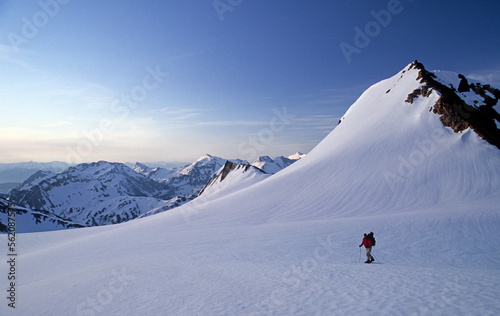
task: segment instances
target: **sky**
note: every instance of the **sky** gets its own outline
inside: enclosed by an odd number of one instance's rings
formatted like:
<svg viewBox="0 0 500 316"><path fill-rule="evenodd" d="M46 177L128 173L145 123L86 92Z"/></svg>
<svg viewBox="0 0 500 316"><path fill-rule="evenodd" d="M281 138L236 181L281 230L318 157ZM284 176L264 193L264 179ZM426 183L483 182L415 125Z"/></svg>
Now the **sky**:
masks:
<svg viewBox="0 0 500 316"><path fill-rule="evenodd" d="M277 156L310 151L333 129L352 103L371 85L395 74L417 58L428 68L455 71L500 87L500 22L500 1L367 0L345 1L333 0L303 1L295 0L190 0L110 1L53 0L25 1L3 0L0 4L0 163L29 161L78 163L102 160L122 162L191 162L206 153L229 159L239 158L253 161L259 155Z"/></svg>

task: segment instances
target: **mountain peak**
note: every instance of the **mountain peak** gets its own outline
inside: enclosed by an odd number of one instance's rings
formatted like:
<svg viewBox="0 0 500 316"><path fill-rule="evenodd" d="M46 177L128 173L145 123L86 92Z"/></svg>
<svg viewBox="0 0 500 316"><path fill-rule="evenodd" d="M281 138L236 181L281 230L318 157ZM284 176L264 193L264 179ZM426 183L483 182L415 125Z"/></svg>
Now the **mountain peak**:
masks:
<svg viewBox="0 0 500 316"><path fill-rule="evenodd" d="M199 158L196 160L198 161L210 159L213 159L214 157L214 156L207 153L203 155Z"/></svg>
<svg viewBox="0 0 500 316"><path fill-rule="evenodd" d="M145 164L138 162L137 163L136 161L135 166L145 169L148 168L150 168L145 165Z"/></svg>
<svg viewBox="0 0 500 316"><path fill-rule="evenodd" d="M152 169L147 166L146 165L139 162L136 162L132 169L136 172L141 174L145 174L146 175L152 171Z"/></svg>
<svg viewBox="0 0 500 316"><path fill-rule="evenodd" d="M287 157L289 159L294 160L298 160L306 156L306 154L299 152L297 152Z"/></svg>
<svg viewBox="0 0 500 316"><path fill-rule="evenodd" d="M255 163L260 162L272 162L273 160L272 158L266 155L262 156L260 156L256 159Z"/></svg>
<svg viewBox="0 0 500 316"><path fill-rule="evenodd" d="M278 172L300 159L304 155L296 154L289 157L279 156L274 158L274 159L268 156L259 156L251 165L260 169L265 172L269 174L273 174ZM292 157L294 158L289 158Z"/></svg>
<svg viewBox="0 0 500 316"><path fill-rule="evenodd" d="M443 125L452 128L455 133L461 132L468 128L470 128L486 141L500 149L500 118L498 102L500 98L500 90L494 88L487 84L482 84L466 78L464 75L450 72L439 71L431 72L425 69L422 63L415 61L408 68L408 70L415 69L419 71L417 78L422 85L408 95L406 102L412 104L415 99L421 96L428 97L434 89L441 96L431 109L434 114L438 114Z"/></svg>
<svg viewBox="0 0 500 316"><path fill-rule="evenodd" d="M218 197L234 192L251 185L269 176L266 172L256 167L245 162L243 163L236 163L228 160L210 179L200 191L198 196L204 195L205 197L209 194L211 198Z"/></svg>

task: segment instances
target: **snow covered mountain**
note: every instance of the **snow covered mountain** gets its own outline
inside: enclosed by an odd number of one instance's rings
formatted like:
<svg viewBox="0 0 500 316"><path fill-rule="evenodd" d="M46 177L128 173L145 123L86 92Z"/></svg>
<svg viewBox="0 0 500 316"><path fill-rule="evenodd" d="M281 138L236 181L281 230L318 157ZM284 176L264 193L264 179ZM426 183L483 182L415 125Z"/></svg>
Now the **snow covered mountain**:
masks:
<svg viewBox="0 0 500 316"><path fill-rule="evenodd" d="M85 226L79 224L58 216L47 211L41 210L33 210L17 206L18 205L11 205L10 208L16 212L15 219L16 227L15 232L20 233L50 231L72 228L81 228ZM9 212L8 211L10 202L0 197L0 232L7 233Z"/></svg>
<svg viewBox="0 0 500 316"><path fill-rule="evenodd" d="M23 235L22 277L18 285L27 304L20 304L17 313L55 315L69 314L172 315L431 315L496 315L500 305L500 243L500 152L495 140L498 130L498 90L468 79L467 85L476 89L463 92L465 83L456 74L429 71L415 61L392 77L373 85L352 105L336 128L305 157L280 172L243 189L212 199L196 199L171 211L117 225ZM378 264L358 264L362 255L359 246L363 232L374 231L377 242L374 252ZM10 312L4 303L0 308L2 315ZM0 274L7 275L8 266L2 265Z"/></svg>
<svg viewBox="0 0 500 316"><path fill-rule="evenodd" d="M266 178L271 175L254 166L245 163L241 164L237 164L230 161L227 161L223 167L217 171L200 191L199 196L203 195L203 199L214 199L235 192L252 185Z"/></svg>
<svg viewBox="0 0 500 316"><path fill-rule="evenodd" d="M181 169L175 171L175 173L166 178L161 178L156 174L150 174L149 176L158 181L168 186L168 191L161 196L165 199L170 199L179 196L183 196L187 197L192 196L196 196L202 188L219 169L228 161L238 164L247 162L239 159L229 160L207 154L205 154L192 164Z"/></svg>
<svg viewBox="0 0 500 316"><path fill-rule="evenodd" d="M163 182L168 179L176 175L181 172L183 168L187 167L188 165L181 167L175 167L169 168L155 167L153 168L141 163L137 162L131 168L136 172L142 174L154 180L159 182Z"/></svg>
<svg viewBox="0 0 500 316"><path fill-rule="evenodd" d="M156 168L151 168L142 163L136 162L136 164L131 168L137 173L139 173L147 176L148 175Z"/></svg>
<svg viewBox="0 0 500 316"><path fill-rule="evenodd" d="M175 208L195 198L200 190L218 169L223 166L226 160L221 158L206 154L192 164L182 168L165 169L161 168L150 168L143 164L137 162L132 170L124 164L101 161L96 163L78 165L58 174L47 171L40 171L30 177L20 187L9 192L9 196L13 201L28 208L44 210L87 226L114 224L130 220L139 217L147 216ZM233 160L237 163L244 162L240 160Z"/></svg>
<svg viewBox="0 0 500 316"><path fill-rule="evenodd" d="M33 209L42 209L87 226L117 223L138 217L144 212L158 206L161 201L154 197L162 194L167 187L144 176L135 172L123 164L102 161L94 163L77 165L57 174L39 172L28 179L19 188L12 190L9 194L10 198L18 204Z"/></svg>
<svg viewBox="0 0 500 316"><path fill-rule="evenodd" d="M271 175L277 173L307 155L300 153L296 153L288 157L280 156L273 158L266 156L261 156L251 164L226 161L225 165L218 170L200 191L198 196L203 195L203 199L212 199L241 190L258 182L265 179Z"/></svg>
<svg viewBox="0 0 500 316"><path fill-rule="evenodd" d="M261 156L256 159L252 164L254 166L269 174L274 174L287 167L298 160L306 155L299 153L294 154L288 157L280 156L274 158L274 159L268 156Z"/></svg>

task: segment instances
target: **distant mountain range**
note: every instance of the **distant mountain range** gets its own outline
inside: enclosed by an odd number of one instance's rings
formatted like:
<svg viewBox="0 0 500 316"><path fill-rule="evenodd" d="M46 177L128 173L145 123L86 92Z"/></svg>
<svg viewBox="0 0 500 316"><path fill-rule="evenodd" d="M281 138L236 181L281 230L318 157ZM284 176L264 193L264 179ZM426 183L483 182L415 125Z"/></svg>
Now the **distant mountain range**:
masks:
<svg viewBox="0 0 500 316"><path fill-rule="evenodd" d="M19 185L29 177L38 171L49 171L55 173L63 171L72 165L63 162L53 161L55 162L41 163L35 162L29 161L31 162L11 163L0 163L0 192L9 190Z"/></svg>
<svg viewBox="0 0 500 316"><path fill-rule="evenodd" d="M55 173L61 172L74 165L59 161L47 162L37 162L29 161L31 162L11 163L0 163L0 191L11 189L25 181L29 177L38 171L49 171ZM145 163L144 166L154 166L154 168L160 167L164 169L168 169L188 165L188 163L176 162L156 162L154 163ZM134 167L134 163L127 162L126 165L132 168Z"/></svg>
<svg viewBox="0 0 500 316"><path fill-rule="evenodd" d="M45 165L50 170L38 170L21 184L4 195L21 207L27 210L41 210L73 225L61 225L57 228L106 225L128 221L135 218L147 216L175 208L196 198L209 181L229 163L233 166L250 166L247 161L237 159L229 160L206 154L191 164L183 167L164 168L160 167L150 167L142 163L137 163L130 167L124 164L102 161L71 166L62 171L54 172L54 169L62 168L64 164ZM274 159L267 156L259 157L251 166L264 175L275 173L304 156L298 153L290 157L279 156ZM239 186L243 186L249 182L241 180Z"/></svg>

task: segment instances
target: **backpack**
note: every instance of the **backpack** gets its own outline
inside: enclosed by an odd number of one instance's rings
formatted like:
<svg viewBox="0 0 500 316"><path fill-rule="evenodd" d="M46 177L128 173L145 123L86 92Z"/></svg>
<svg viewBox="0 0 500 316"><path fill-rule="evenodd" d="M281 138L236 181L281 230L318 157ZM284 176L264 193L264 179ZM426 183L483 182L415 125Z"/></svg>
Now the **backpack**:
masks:
<svg viewBox="0 0 500 316"><path fill-rule="evenodd" d="M367 238L372 242L372 246L375 246L376 242L375 238L374 237L372 232L369 232L371 233L367 235Z"/></svg>

